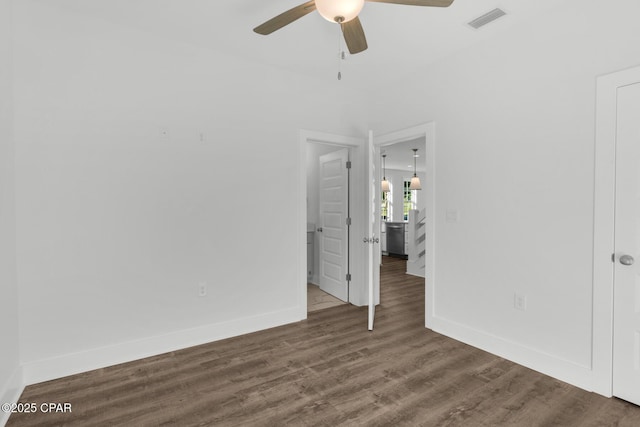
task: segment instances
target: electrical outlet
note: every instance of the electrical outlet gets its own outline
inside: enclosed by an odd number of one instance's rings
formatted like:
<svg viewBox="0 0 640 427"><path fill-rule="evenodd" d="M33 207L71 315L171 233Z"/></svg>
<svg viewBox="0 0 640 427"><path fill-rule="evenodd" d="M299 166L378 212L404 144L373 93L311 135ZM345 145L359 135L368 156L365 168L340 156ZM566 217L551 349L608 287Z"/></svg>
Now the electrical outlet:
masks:
<svg viewBox="0 0 640 427"><path fill-rule="evenodd" d="M514 296L514 308L520 310L525 311L527 307L527 299L526 295L515 293Z"/></svg>
<svg viewBox="0 0 640 427"><path fill-rule="evenodd" d="M205 282L200 282L198 285L198 295L201 297L203 297L207 295L207 283Z"/></svg>

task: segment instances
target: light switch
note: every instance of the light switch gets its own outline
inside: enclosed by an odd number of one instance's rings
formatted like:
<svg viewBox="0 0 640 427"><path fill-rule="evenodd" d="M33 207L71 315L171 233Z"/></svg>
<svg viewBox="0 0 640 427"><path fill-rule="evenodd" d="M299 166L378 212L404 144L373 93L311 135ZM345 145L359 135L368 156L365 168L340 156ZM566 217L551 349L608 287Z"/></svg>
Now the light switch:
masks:
<svg viewBox="0 0 640 427"><path fill-rule="evenodd" d="M515 293L514 296L514 308L524 311L527 309L527 296L519 293Z"/></svg>
<svg viewBox="0 0 640 427"><path fill-rule="evenodd" d="M454 209L447 209L446 212L446 222L452 222L450 223L459 222L460 218L460 213L458 210Z"/></svg>

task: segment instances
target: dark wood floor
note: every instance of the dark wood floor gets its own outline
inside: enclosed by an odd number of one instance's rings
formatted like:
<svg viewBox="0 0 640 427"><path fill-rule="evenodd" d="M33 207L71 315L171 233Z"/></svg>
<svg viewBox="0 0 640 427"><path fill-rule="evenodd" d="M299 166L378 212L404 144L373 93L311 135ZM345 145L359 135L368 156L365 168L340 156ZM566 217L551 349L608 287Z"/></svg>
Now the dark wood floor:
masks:
<svg viewBox="0 0 640 427"><path fill-rule="evenodd" d="M432 426L640 426L640 408L620 400L606 398L587 392L424 329L424 280L403 274L405 261L385 257L382 275L382 305L377 309L376 328L372 333L366 330L367 309L344 305L311 313L306 321L27 387L21 402L71 402L71 414L13 414L7 426L189 426L193 425L242 426L370 425L375 426L421 425Z"/></svg>

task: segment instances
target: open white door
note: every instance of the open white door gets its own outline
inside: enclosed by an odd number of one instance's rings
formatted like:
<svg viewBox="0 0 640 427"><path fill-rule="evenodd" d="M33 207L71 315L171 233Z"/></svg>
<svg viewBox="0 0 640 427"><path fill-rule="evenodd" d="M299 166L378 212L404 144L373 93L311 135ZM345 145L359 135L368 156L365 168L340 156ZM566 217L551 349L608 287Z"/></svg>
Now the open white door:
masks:
<svg viewBox="0 0 640 427"><path fill-rule="evenodd" d="M616 142L615 218L614 293L613 370L613 395L631 402L640 405L640 172L640 105L640 82L618 88L617 99Z"/></svg>
<svg viewBox="0 0 640 427"><path fill-rule="evenodd" d="M368 236L364 237L364 242L367 246L368 256L367 254L368 296L368 330L373 330L375 314L375 305L379 302L380 282L380 264L381 254L379 234L380 226L380 207L379 198L380 186L378 174L380 160L374 145L372 130L369 134L366 163L367 167L367 220Z"/></svg>
<svg viewBox="0 0 640 427"><path fill-rule="evenodd" d="M319 238L319 283L322 290L344 301L348 301L348 283L347 279L348 267L348 229L347 225L348 207L348 176L347 165L349 153L348 148L344 148L320 157L319 163L320 191L320 224L316 231Z"/></svg>

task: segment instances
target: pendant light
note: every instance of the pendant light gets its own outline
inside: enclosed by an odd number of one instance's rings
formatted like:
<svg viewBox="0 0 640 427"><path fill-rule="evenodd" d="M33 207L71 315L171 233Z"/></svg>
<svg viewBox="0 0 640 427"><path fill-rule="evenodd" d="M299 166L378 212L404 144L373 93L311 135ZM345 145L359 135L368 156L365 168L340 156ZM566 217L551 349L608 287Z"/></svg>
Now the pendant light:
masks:
<svg viewBox="0 0 640 427"><path fill-rule="evenodd" d="M418 148L413 148L415 149L412 149L414 153L413 158L414 156L414 174L412 178L411 179L409 189L412 190L421 190L421 185L419 177L417 176L416 169L416 160L418 156L417 154Z"/></svg>
<svg viewBox="0 0 640 427"><path fill-rule="evenodd" d="M382 154L383 164L383 179L381 183L381 188L382 192L389 192L390 190L390 184L388 180L386 180L386 167L385 162L386 154Z"/></svg>

